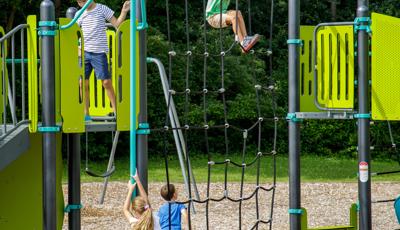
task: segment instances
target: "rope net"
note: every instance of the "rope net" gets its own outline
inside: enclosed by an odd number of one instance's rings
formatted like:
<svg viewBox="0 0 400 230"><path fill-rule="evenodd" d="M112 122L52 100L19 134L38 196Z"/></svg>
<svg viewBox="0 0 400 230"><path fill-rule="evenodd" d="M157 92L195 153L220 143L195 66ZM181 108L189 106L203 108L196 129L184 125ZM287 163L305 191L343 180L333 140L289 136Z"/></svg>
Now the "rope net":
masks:
<svg viewBox="0 0 400 230"><path fill-rule="evenodd" d="M207 0L202 0L202 11L193 8L188 0L184 0L184 15L180 12L171 12L172 3L166 0L166 35L168 39L167 70L169 89L166 112L163 127L156 127L150 130L159 132L163 138L163 150L165 162L166 184L170 184L173 176L170 171L171 157L176 154L172 147L171 131L179 130L183 133L184 141L183 147L185 167L187 177L186 197L181 193L176 203L187 205L189 229L272 229L272 221L276 183L276 152L277 130L279 119L276 114L275 89L272 77L272 48L273 0L270 1L271 11L269 34L268 55L265 61L268 71L264 71L264 63L260 63L261 57L265 57L265 49L261 46L245 55L241 53L240 47L230 29L219 28L219 29L210 28L206 19ZM232 110L235 100L247 95L235 95L238 84L242 84L246 79L254 91L251 106L243 105L247 116L238 118ZM202 163L207 169L207 178L201 178L206 182L197 186L193 181L196 175L196 169L191 169L192 157L196 160L191 150L196 148L201 142L203 154L207 154L207 162ZM192 28L189 18L194 15L201 21L202 37L192 38L191 33ZM169 110L174 103L184 125L171 124ZM251 1L247 0L247 20L249 34L252 34ZM242 71L234 68L235 63L248 63L248 69ZM171 33L171 27L182 28L184 37ZM230 182L230 172L240 176L240 182ZM236 19L237 21L239 7L238 0L235 0ZM202 75L194 74L196 68L202 68ZM218 66L219 72L209 72ZM222 181L218 175L223 175L223 183L214 180ZM201 121L193 119L195 117L202 117ZM200 40L203 47L197 47ZM199 135L204 136L203 140L198 139ZM268 133L266 127L267 123L270 128ZM193 113L201 111L201 115ZM220 7L222 12L222 0Z"/></svg>

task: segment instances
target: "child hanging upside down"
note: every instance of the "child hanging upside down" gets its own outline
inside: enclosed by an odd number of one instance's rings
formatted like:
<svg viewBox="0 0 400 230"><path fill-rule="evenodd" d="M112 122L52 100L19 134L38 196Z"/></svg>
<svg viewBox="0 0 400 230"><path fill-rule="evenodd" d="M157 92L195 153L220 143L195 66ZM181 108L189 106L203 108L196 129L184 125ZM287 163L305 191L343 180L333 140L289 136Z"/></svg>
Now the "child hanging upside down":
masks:
<svg viewBox="0 0 400 230"><path fill-rule="evenodd" d="M217 28L223 28L232 25L233 32L235 33L235 40L239 42L243 52L249 52L252 47L257 43L260 37L257 33L253 36L247 36L246 28L243 17L240 11L232 10L227 11L228 5L229 7L230 0L212 0L208 0L207 4L206 13L206 18L208 22L212 27ZM222 11L221 9L221 1L222 1ZM223 16L221 18L221 11Z"/></svg>

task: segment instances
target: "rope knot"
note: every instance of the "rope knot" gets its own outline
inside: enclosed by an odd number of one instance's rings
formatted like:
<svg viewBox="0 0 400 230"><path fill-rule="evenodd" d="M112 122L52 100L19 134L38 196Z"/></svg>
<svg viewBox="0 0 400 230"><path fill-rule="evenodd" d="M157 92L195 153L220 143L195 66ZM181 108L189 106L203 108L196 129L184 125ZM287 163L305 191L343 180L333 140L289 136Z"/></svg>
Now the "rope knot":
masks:
<svg viewBox="0 0 400 230"><path fill-rule="evenodd" d="M208 128L209 130L209 124L208 126L207 124L202 127L207 130Z"/></svg>
<svg viewBox="0 0 400 230"><path fill-rule="evenodd" d="M186 55L191 56L192 55L192 51L188 51L187 50Z"/></svg>
<svg viewBox="0 0 400 230"><path fill-rule="evenodd" d="M215 165L215 162L214 161L210 161L209 160L208 165Z"/></svg>
<svg viewBox="0 0 400 230"><path fill-rule="evenodd" d="M259 117L258 119L261 123L263 121L263 117Z"/></svg>
<svg viewBox="0 0 400 230"><path fill-rule="evenodd" d="M226 53L223 51L219 54L222 56L225 56Z"/></svg>
<svg viewBox="0 0 400 230"><path fill-rule="evenodd" d="M268 49L267 52L267 56L271 56L273 53L271 49Z"/></svg>
<svg viewBox="0 0 400 230"><path fill-rule="evenodd" d="M174 51L170 51L167 53L171 56L176 56L176 52Z"/></svg>
<svg viewBox="0 0 400 230"><path fill-rule="evenodd" d="M188 94L190 94L191 90L188 88L184 91Z"/></svg>
<svg viewBox="0 0 400 230"><path fill-rule="evenodd" d="M209 53L208 52L204 52L204 56L207 57L209 57Z"/></svg>
<svg viewBox="0 0 400 230"><path fill-rule="evenodd" d="M263 155L262 152L258 152L257 155L261 157Z"/></svg>
<svg viewBox="0 0 400 230"><path fill-rule="evenodd" d="M248 135L248 131L246 128L243 132L243 139L247 139Z"/></svg>
<svg viewBox="0 0 400 230"><path fill-rule="evenodd" d="M261 85L258 84L254 86L256 88L254 89L260 90L261 89Z"/></svg>
<svg viewBox="0 0 400 230"><path fill-rule="evenodd" d="M274 117L274 121L279 121L279 117Z"/></svg>
<svg viewBox="0 0 400 230"><path fill-rule="evenodd" d="M177 94L176 93L176 91L171 89L170 91L169 89L169 93L171 93L173 95Z"/></svg>
<svg viewBox="0 0 400 230"><path fill-rule="evenodd" d="M220 93L224 93L225 92L225 88L221 88L217 91Z"/></svg>
<svg viewBox="0 0 400 230"><path fill-rule="evenodd" d="M189 130L190 126L189 128L189 124L188 126L187 124L183 127L187 130Z"/></svg>
<svg viewBox="0 0 400 230"><path fill-rule="evenodd" d="M230 127L229 123L225 123L225 128L229 128Z"/></svg>
<svg viewBox="0 0 400 230"><path fill-rule="evenodd" d="M167 131L169 130L169 127L168 126L164 126L164 130Z"/></svg>
<svg viewBox="0 0 400 230"><path fill-rule="evenodd" d="M203 89L203 93L206 94L208 93L208 89Z"/></svg>

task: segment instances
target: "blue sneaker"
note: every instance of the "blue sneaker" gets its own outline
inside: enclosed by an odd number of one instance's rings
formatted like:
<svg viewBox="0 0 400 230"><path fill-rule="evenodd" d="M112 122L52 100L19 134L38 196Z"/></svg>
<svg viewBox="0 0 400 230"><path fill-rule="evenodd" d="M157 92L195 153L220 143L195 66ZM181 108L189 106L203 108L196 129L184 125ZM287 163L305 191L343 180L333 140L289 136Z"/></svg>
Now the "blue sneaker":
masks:
<svg viewBox="0 0 400 230"><path fill-rule="evenodd" d="M85 115L84 119L86 123L87 122L93 121L92 120L90 115Z"/></svg>

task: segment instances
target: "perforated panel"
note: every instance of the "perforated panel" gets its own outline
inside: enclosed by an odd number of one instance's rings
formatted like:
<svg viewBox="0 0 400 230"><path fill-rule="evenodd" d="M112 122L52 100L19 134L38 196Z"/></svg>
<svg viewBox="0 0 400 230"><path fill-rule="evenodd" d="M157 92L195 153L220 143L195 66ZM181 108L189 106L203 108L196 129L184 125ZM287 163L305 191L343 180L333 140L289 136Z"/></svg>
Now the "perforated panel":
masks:
<svg viewBox="0 0 400 230"><path fill-rule="evenodd" d="M62 128L64 133L82 133L85 131L84 116L84 106L83 101L80 95L80 79L82 79L84 75L84 68L79 64L78 45L79 38L78 34L83 34L76 23L72 27L65 30L59 30L60 38L60 65L61 87L61 113L63 120L63 124ZM70 19L60 18L59 20L61 25L65 25L69 23Z"/></svg>
<svg viewBox="0 0 400 230"><path fill-rule="evenodd" d="M316 112L321 111L315 106L314 99L314 83L312 55L312 45L314 26L300 26L300 38L304 43L300 50L300 77L299 81L300 89L299 88L300 96L300 112Z"/></svg>
<svg viewBox="0 0 400 230"><path fill-rule="evenodd" d="M372 13L372 41L371 45L372 50L371 73L372 84L371 89L372 98L371 102L372 110L372 118L376 120L400 120L400 80L399 76L400 72L400 45L399 41L400 37L400 19L376 13Z"/></svg>
<svg viewBox="0 0 400 230"><path fill-rule="evenodd" d="M117 115L117 130L122 131L129 131L130 127L130 59L130 20L125 20L119 27L116 34L116 61L114 62L115 66L116 85L117 85L116 89ZM136 67L136 116L138 116L140 109L140 97L139 92L140 88L139 81L139 58L136 58L137 62L135 63ZM139 44L138 31L136 37L136 56L139 57ZM137 122L136 127L138 127L138 119L136 119Z"/></svg>
<svg viewBox="0 0 400 230"><path fill-rule="evenodd" d="M353 26L325 26L327 27L320 28L317 35L317 56L318 90L318 102L328 108L348 109L354 107L354 43Z"/></svg>

